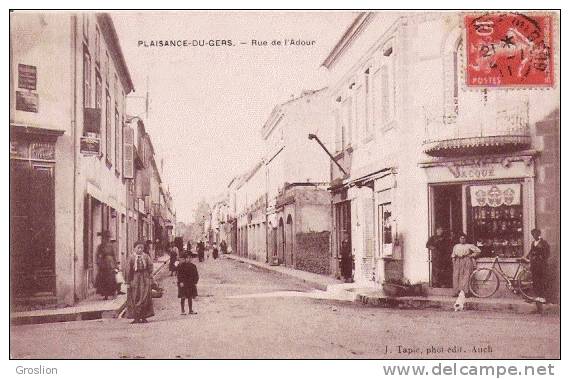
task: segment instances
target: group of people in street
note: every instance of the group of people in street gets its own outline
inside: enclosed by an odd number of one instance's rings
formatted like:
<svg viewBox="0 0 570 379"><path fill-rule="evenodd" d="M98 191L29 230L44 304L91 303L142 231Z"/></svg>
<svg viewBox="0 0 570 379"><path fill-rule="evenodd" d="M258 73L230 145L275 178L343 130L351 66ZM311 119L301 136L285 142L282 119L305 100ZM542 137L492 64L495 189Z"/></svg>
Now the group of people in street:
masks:
<svg viewBox="0 0 570 379"><path fill-rule="evenodd" d="M126 263L125 278L123 278L122 271L117 259L116 249L109 231L105 230L100 233L102 241L97 250L97 259L98 271L95 283L96 290L105 300L118 294L122 294L122 283L126 284L127 292L127 308L126 317L132 319L132 323L147 323L149 317L155 316L152 302L153 268L153 263L150 253L152 241L136 241L133 247L133 252L129 256ZM180 300L181 314L186 314L185 309L186 301L188 304L188 314L195 314L192 300L198 296L197 285L199 278L197 267L191 260L193 255L191 241L187 242L186 251L180 238L170 243L168 252L170 257L169 266L171 276L176 275L177 279L178 296ZM202 262L210 256L210 249L207 250L204 241L200 240L195 247L199 261ZM221 241L219 250L215 243L211 246L212 259L218 259L220 249L223 255L228 253L226 241Z"/></svg>
<svg viewBox="0 0 570 379"><path fill-rule="evenodd" d="M453 233L448 235L442 227L438 227L435 234L428 239L426 246L431 251L432 275L432 287L447 287L448 279L451 273L453 291L457 296L462 290L466 297L470 295L469 282L470 276L476 267L476 258L481 254L481 249L474 244L467 242L467 236L463 233L459 233L457 244ZM523 261L529 261L533 284L533 290L537 298L542 301L546 296L547 288L547 261L550 254L549 244L542 238L540 229L532 229L531 234L533 238L529 252L522 257Z"/></svg>

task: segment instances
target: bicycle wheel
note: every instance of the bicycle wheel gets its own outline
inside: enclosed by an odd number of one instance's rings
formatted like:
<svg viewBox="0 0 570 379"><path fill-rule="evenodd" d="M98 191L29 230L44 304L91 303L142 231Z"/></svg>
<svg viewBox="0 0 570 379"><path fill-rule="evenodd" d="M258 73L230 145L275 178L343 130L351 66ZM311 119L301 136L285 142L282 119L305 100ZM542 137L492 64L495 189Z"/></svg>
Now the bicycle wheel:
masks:
<svg viewBox="0 0 570 379"><path fill-rule="evenodd" d="M535 294L533 288L532 274L528 268L523 267L516 276L515 280L515 284L517 288L520 292L522 296L528 299L535 299Z"/></svg>
<svg viewBox="0 0 570 379"><path fill-rule="evenodd" d="M471 275L469 281L469 286L471 293L475 296L479 298L486 298L491 296L495 294L500 284L499 278L494 270L487 268L479 268L474 271Z"/></svg>

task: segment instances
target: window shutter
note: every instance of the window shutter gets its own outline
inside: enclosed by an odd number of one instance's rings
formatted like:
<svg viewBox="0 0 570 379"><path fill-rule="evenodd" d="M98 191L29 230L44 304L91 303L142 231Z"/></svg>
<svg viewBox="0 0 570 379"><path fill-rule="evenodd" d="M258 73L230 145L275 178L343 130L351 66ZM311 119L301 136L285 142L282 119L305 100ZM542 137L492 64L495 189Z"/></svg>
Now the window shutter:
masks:
<svg viewBox="0 0 570 379"><path fill-rule="evenodd" d="M124 127L124 137L123 160L123 177L129 179L134 179L134 130L130 126Z"/></svg>

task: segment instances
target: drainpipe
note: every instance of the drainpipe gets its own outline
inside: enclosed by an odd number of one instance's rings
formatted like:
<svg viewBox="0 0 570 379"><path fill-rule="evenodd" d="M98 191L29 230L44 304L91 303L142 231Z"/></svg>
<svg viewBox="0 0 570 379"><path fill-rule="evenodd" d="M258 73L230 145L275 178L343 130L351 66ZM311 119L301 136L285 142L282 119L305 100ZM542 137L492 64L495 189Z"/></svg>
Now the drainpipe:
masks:
<svg viewBox="0 0 570 379"><path fill-rule="evenodd" d="M73 201L73 257L72 261L73 281L73 304L76 300L76 263L78 258L77 255L77 232L76 234L77 226L77 205L76 207L77 199L77 146L76 141L77 113L77 50L77 16L76 14L72 16L72 22L71 31L72 41L73 77L71 81L73 86L73 102L71 126L71 131L73 154L73 193L72 197Z"/></svg>

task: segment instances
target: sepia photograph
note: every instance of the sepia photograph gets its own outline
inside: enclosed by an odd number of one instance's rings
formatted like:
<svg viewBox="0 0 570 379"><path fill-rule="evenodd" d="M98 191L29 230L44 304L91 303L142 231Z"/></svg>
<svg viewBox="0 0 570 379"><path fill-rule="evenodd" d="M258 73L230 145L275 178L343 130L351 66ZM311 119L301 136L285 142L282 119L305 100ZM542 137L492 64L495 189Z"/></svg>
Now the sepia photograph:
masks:
<svg viewBox="0 0 570 379"><path fill-rule="evenodd" d="M115 360L147 359L508 360L561 360L561 161L560 10L462 10L9 10L9 314L9 360L45 360L20 367L18 374L55 375L50 360L102 359ZM540 374L539 367L528 366L516 375Z"/></svg>

